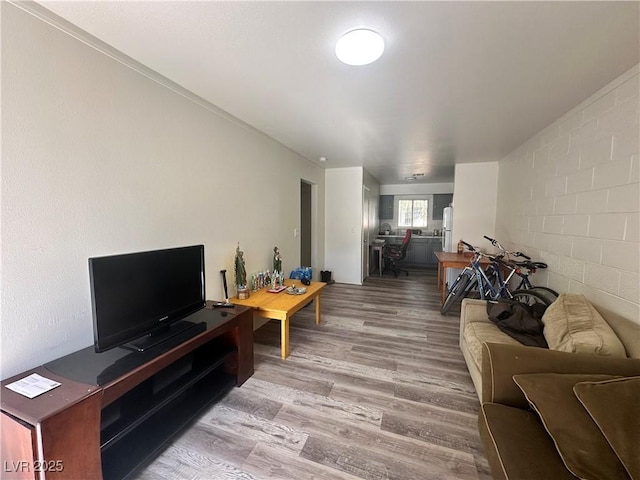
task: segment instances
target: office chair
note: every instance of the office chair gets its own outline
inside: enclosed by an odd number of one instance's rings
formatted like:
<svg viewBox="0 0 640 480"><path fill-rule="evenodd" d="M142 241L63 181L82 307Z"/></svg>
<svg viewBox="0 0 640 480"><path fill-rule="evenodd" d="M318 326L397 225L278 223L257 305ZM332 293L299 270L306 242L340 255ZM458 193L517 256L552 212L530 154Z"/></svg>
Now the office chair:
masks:
<svg viewBox="0 0 640 480"><path fill-rule="evenodd" d="M404 272L408 277L408 271L400 268L398 263L405 259L411 238L411 230L408 229L402 242L400 245L396 245L390 244L385 246L383 250L383 257L385 260L385 265L389 264L388 268L386 267L384 271L392 271L397 279L397 277L399 272Z"/></svg>

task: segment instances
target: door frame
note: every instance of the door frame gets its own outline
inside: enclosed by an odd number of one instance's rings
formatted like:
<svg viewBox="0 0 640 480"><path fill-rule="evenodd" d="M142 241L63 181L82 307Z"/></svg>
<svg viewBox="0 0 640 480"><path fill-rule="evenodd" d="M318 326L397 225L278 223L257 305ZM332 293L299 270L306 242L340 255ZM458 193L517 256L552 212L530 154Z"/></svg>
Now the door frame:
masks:
<svg viewBox="0 0 640 480"><path fill-rule="evenodd" d="M370 215L371 193L369 188L365 185L363 185L362 196L362 230L361 273L361 279L362 283L369 275L370 269Z"/></svg>

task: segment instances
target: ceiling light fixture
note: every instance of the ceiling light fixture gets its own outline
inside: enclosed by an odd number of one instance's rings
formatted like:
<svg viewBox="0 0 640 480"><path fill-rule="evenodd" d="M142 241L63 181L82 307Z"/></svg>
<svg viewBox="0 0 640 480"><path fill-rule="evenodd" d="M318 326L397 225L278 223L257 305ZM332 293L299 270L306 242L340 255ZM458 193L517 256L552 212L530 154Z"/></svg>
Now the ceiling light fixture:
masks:
<svg viewBox="0 0 640 480"><path fill-rule="evenodd" d="M409 176L404 178L406 179L404 180L411 181L415 181L417 178L414 176Z"/></svg>
<svg viewBox="0 0 640 480"><path fill-rule="evenodd" d="M319 161L322 162L326 162L327 160L327 158L323 156L321 156L320 158L319 156Z"/></svg>
<svg viewBox="0 0 640 480"><path fill-rule="evenodd" d="M384 41L378 33L368 29L355 29L344 34L338 41L336 45L335 52L339 60L348 65L359 66L370 64L380 58L384 50Z"/></svg>

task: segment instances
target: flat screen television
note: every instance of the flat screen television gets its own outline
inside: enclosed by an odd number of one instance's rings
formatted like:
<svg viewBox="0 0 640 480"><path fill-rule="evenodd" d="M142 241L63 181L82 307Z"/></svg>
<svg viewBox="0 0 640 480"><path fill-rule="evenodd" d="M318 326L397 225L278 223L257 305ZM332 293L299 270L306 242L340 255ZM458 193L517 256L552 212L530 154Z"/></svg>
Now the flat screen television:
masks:
<svg viewBox="0 0 640 480"><path fill-rule="evenodd" d="M89 265L95 352L103 352L119 345L141 351L194 325L187 321L179 322L205 306L204 245L183 247L90 258ZM139 344L133 343L136 339L140 340ZM147 337L154 337L153 342Z"/></svg>

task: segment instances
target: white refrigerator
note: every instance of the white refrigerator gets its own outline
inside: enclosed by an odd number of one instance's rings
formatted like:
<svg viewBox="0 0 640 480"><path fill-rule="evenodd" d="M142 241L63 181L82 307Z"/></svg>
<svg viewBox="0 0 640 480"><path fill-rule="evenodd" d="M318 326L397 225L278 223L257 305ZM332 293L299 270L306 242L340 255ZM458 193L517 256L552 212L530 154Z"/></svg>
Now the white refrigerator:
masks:
<svg viewBox="0 0 640 480"><path fill-rule="evenodd" d="M454 247L452 243L452 231L453 209L452 205L444 208L443 213L443 251L448 252L454 252Z"/></svg>
<svg viewBox="0 0 640 480"><path fill-rule="evenodd" d="M457 251L457 243L453 246L452 233L453 207L449 206L444 208L443 213L443 251L448 252L452 252ZM448 268L446 272L446 280L447 288L450 287L456 278L460 271L459 269Z"/></svg>

